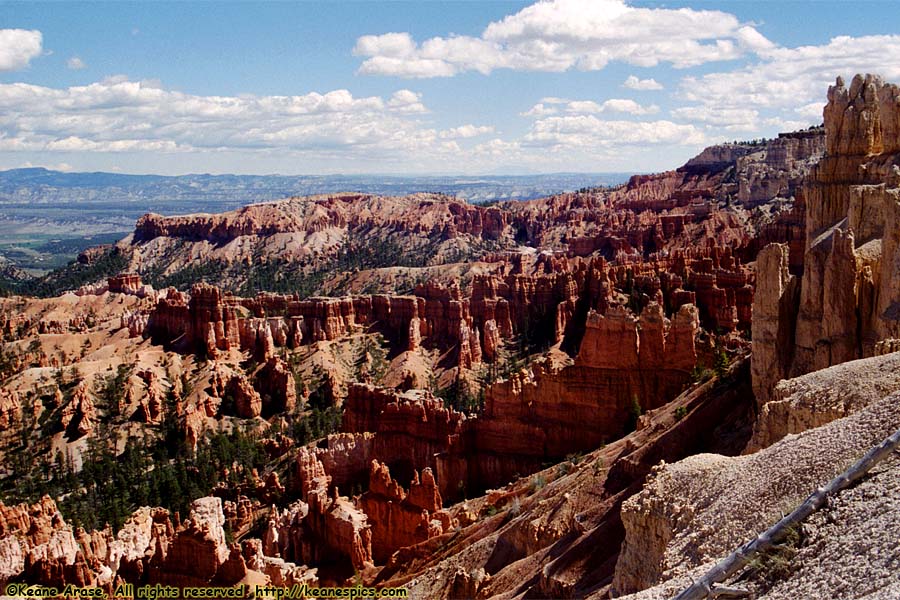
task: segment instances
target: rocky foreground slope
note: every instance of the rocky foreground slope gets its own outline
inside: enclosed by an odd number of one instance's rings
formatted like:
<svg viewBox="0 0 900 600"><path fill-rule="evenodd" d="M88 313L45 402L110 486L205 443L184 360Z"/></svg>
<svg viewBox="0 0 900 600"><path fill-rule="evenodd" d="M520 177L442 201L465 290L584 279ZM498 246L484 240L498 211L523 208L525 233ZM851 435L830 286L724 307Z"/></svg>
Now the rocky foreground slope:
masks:
<svg viewBox="0 0 900 600"><path fill-rule="evenodd" d="M671 465L658 466L641 493L628 500L621 509L626 536L612 586L621 594L642 590L639 594L616 596L635 599L670 598L706 572L715 562L772 524L898 428L900 424L900 394L876 392L856 395L857 410L822 426L791 435L758 452L740 457L700 454ZM896 543L900 513L900 462L894 456L878 466L863 483L843 493L794 532L779 552L754 561L735 584L768 599L895 598L900 591L900 555ZM829 396L832 389L869 376L869 368L897 361L897 354L867 361L855 361L820 371L804 382L805 392Z"/></svg>
<svg viewBox="0 0 900 600"><path fill-rule="evenodd" d="M415 598L667 598L900 425L896 407L898 344L891 323L897 280L891 244L899 92L873 76L831 88L823 130L786 134L771 142L710 148L676 172L636 177L624 186L485 208L431 195L390 198L343 194L255 205L225 215L145 216L126 241L85 255L76 272L96 276L110 263L129 271L58 297L1 299L0 448L4 458L0 512L0 581L72 582L111 588L116 582L232 585L238 582L404 585ZM890 598L898 589L893 458L797 531L776 555L763 557L732 584L766 598ZM826 326L809 338L816 314Z"/></svg>

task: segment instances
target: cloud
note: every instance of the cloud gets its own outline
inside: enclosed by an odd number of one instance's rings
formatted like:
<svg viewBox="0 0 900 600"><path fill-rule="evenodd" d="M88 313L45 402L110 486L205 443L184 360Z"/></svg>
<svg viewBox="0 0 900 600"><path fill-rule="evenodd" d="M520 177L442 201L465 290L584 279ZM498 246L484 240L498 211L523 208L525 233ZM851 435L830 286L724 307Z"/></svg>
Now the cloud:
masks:
<svg viewBox="0 0 900 600"><path fill-rule="evenodd" d="M508 141L498 138L493 138L475 146L471 151L473 156L480 159L485 158L509 160L520 160L527 157L521 153L521 143L514 141ZM532 160L536 158L531 156Z"/></svg>
<svg viewBox="0 0 900 600"><path fill-rule="evenodd" d="M802 106L795 108L793 112L804 119L822 122L823 118L824 108L826 103L823 96L823 99L816 102L812 102Z"/></svg>
<svg viewBox="0 0 900 600"><path fill-rule="evenodd" d="M75 136L70 136L64 139L52 140L46 144L45 149L49 151L76 152L133 152L137 151L148 152L172 152L178 150L179 146L176 142L168 140L143 140L139 139L107 140L98 141Z"/></svg>
<svg viewBox="0 0 900 600"><path fill-rule="evenodd" d="M520 116L527 117L543 117L553 115L558 113L558 109L552 106L548 106L543 102L535 105L527 111L519 114Z"/></svg>
<svg viewBox="0 0 900 600"><path fill-rule="evenodd" d="M390 109L402 113L426 113L428 110L421 101L422 94L403 89L394 92L387 104Z"/></svg>
<svg viewBox="0 0 900 600"><path fill-rule="evenodd" d="M631 74L622 85L626 88L641 91L652 91L664 89L664 86L652 78L646 79L641 79Z"/></svg>
<svg viewBox="0 0 900 600"><path fill-rule="evenodd" d="M74 168L71 164L64 162L53 164L37 164L27 161L15 168L44 168L50 170L66 172L70 172L74 170Z"/></svg>
<svg viewBox="0 0 900 600"><path fill-rule="evenodd" d="M712 106L688 106L674 109L670 112L672 117L681 120L685 120L695 124L701 123L726 131L756 131L760 125L759 118L759 111L749 108L732 108Z"/></svg>
<svg viewBox="0 0 900 600"><path fill-rule="evenodd" d="M678 96L683 100L697 104L691 108L694 119L700 120L704 112L708 113L706 121L717 120L720 125L726 124L728 114L736 118L729 125L734 127L747 125L745 110L769 113L757 125L782 123L786 126L821 123L826 91L839 74L848 79L857 73L878 73L891 80L900 79L900 35L876 35L858 37L841 36L833 38L826 44L793 48L769 46L757 50L761 60L750 65L731 71L709 73L700 77L685 77L680 84ZM798 116L809 120L809 122L797 120Z"/></svg>
<svg viewBox="0 0 900 600"><path fill-rule="evenodd" d="M71 56L66 62L67 68L74 70L81 70L87 67L86 63L80 58L76 56Z"/></svg>
<svg viewBox="0 0 900 600"><path fill-rule="evenodd" d="M0 71L13 71L26 68L32 59L40 55L42 51L42 35L40 31L34 30L12 29L0 29Z"/></svg>
<svg viewBox="0 0 900 600"><path fill-rule="evenodd" d="M455 139L459 138L463 139L477 137L483 135L489 134L494 132L494 127L490 126L477 126L468 124L439 132L439 137L443 139Z"/></svg>
<svg viewBox="0 0 900 600"><path fill-rule="evenodd" d="M87 85L59 89L20 83L0 84L0 149L8 151L65 152L157 152L161 153L244 149L248 151L282 149L310 152L331 152L343 148L351 157L355 151L405 152L422 150L437 141L437 131L421 126L412 116L426 110L419 94L406 90L397 91L386 101L379 96L355 97L347 90L291 96L197 96L163 88L156 81L138 82L118 76Z"/></svg>
<svg viewBox="0 0 900 600"><path fill-rule="evenodd" d="M545 97L541 99L541 102L549 104L564 104L570 101L564 98L554 97Z"/></svg>
<svg viewBox="0 0 900 600"><path fill-rule="evenodd" d="M611 120L601 120L592 115L578 115L576 116L556 116L536 121L524 139L525 145L544 147L579 147L588 149L592 148L652 144L685 145L699 145L707 142L703 133L692 125L680 124L665 120L639 122Z"/></svg>
<svg viewBox="0 0 900 600"><path fill-rule="evenodd" d="M515 13L488 25L480 37L463 36L435 37L418 44L409 33L399 32L362 36L357 41L353 54L365 58L358 71L362 74L397 76L411 78L446 77L470 71L486 74L501 68L520 70L561 72L569 69L600 70L613 60L647 68L666 61L679 69L711 62L739 58L748 52L768 49L773 45L750 25L740 23L734 15L718 11L683 9L634 8L622 0L541 0Z"/></svg>
<svg viewBox="0 0 900 600"><path fill-rule="evenodd" d="M781 132L794 131L807 128L810 124L810 120L796 120L786 119L779 117L768 117L761 122L763 126L776 129Z"/></svg>
<svg viewBox="0 0 900 600"><path fill-rule="evenodd" d="M391 75L412 78L444 77L456 74L458 70L454 62L468 64L467 69L488 73L495 68L497 61L501 60L496 47L482 40L467 37L445 38L434 38L424 43L420 49L408 33L389 33L381 35L369 35L360 37L354 49L354 54L369 57L359 69L360 74Z"/></svg>
<svg viewBox="0 0 900 600"><path fill-rule="evenodd" d="M87 85L58 89L23 83L0 84L0 152L13 154L18 165L25 157L37 164L55 164L66 161L79 166L105 162L110 165L170 164L172 169L217 170L216 164L241 164L243 169L258 172L261 164L296 165L294 169L343 172L433 172L437 170L480 171L504 164L519 147L519 140L486 140L496 132L491 124L468 122L438 130L421 116L428 113L420 93L402 88L386 96L356 96L346 89L292 96L211 96L193 95L165 88L156 81L132 81L119 75ZM540 150L536 156L520 159L541 164Z"/></svg>
<svg viewBox="0 0 900 600"><path fill-rule="evenodd" d="M587 114L622 113L640 116L659 113L660 108L656 105L644 106L631 99L609 99L601 103L587 100L569 100L550 97L542 100L528 111L520 114L520 116L540 118L556 114L561 111L571 114Z"/></svg>
<svg viewBox="0 0 900 600"><path fill-rule="evenodd" d="M659 113L659 107L655 105L643 106L631 99L609 99L600 104L592 101L572 101L567 104L565 110L571 113L607 113L611 112L632 114L637 116Z"/></svg>
<svg viewBox="0 0 900 600"><path fill-rule="evenodd" d="M356 96L347 89L291 96L196 96L164 87L157 80L133 81L120 75L86 85L60 89L24 83L0 83L0 153L8 153L16 165L27 159L37 164L109 165L125 165L125 170L146 169L146 164L169 165L165 170L260 171L262 164L281 170L355 172L484 172L514 164L526 170L648 169L669 166L673 156L687 155L689 146L705 143L706 137L695 126L664 120L618 120L617 114L634 118L656 111L628 99L612 99L598 102L549 97L541 99L545 114L536 114L523 135L499 135L493 123L464 123L437 129L423 116L428 114L420 93L403 88L385 96Z"/></svg>

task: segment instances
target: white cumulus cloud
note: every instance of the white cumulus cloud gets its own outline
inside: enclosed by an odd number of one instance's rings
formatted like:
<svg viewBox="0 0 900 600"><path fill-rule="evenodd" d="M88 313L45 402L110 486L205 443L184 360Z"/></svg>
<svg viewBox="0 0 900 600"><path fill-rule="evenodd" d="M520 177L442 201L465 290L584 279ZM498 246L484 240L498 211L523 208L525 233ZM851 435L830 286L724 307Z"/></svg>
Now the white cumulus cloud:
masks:
<svg viewBox="0 0 900 600"><path fill-rule="evenodd" d="M28 66L31 60L42 53L42 35L40 31L34 30L12 29L0 29L0 71L11 71L23 69Z"/></svg>
<svg viewBox="0 0 900 600"><path fill-rule="evenodd" d="M592 115L574 115L572 116L556 116L536 121L524 139L527 145L546 147L577 147L588 148L656 144L679 145L699 145L707 141L703 133L691 124L678 124L667 120L647 121L642 122L611 120L602 120Z"/></svg>
<svg viewBox="0 0 900 600"><path fill-rule="evenodd" d="M543 117L553 115L558 113L558 109L553 106L548 106L544 101L535 105L530 109L520 114L520 116L527 117Z"/></svg>
<svg viewBox="0 0 900 600"><path fill-rule="evenodd" d="M664 89L664 86L652 78L644 79L640 79L634 75L630 75L622 85L626 88L641 91L652 91Z"/></svg>
<svg viewBox="0 0 900 600"><path fill-rule="evenodd" d="M477 137L483 135L489 134L494 132L494 127L490 126L477 126L470 124L460 126L439 132L439 137L443 139L463 139Z"/></svg>
<svg viewBox="0 0 900 600"><path fill-rule="evenodd" d="M819 121L827 89L837 76L851 77L857 73L878 73L890 80L900 80L900 35L855 36L836 36L826 44L795 47L771 47L759 52L761 60L745 67L730 71L709 73L700 77L685 77L680 86L680 97L706 107L733 108L751 107L794 110L801 106L802 116L813 117L817 112ZM817 104L820 109L814 110L812 104Z"/></svg>
<svg viewBox="0 0 900 600"><path fill-rule="evenodd" d="M76 56L71 56L66 62L67 68L74 70L81 70L87 67L86 63L80 58Z"/></svg>
<svg viewBox="0 0 900 600"><path fill-rule="evenodd" d="M527 112L521 113L522 116L539 118L557 114L561 111L571 114L587 114L622 113L640 116L659 113L659 106L655 105L644 106L631 99L609 99L600 103L589 100L569 100L552 98L544 98Z"/></svg>
<svg viewBox="0 0 900 600"><path fill-rule="evenodd" d="M408 32L398 32L362 36L357 41L353 53L364 58L359 73L416 78L451 76L472 70L484 74L500 68L559 72L574 68L585 70L600 70L613 60L643 67L652 67L664 61L682 69L712 61L736 59L749 52L769 49L773 45L750 25L740 23L735 16L721 11L632 7L623 0L542 0L515 13L488 25L480 37L464 36L436 37L417 43Z"/></svg>
<svg viewBox="0 0 900 600"><path fill-rule="evenodd" d="M759 111L749 108L735 108L712 106L687 106L671 110L671 116L680 120L684 120L696 124L700 123L729 132L740 131L756 131L760 125L759 116Z"/></svg>
<svg viewBox="0 0 900 600"><path fill-rule="evenodd" d="M428 112L427 109L421 101L422 95L419 93L404 89L393 93L387 105L391 109L397 112L408 113L423 113Z"/></svg>
<svg viewBox="0 0 900 600"><path fill-rule="evenodd" d="M347 90L291 96L199 96L166 89L154 81L142 82L113 77L93 84L59 89L22 83L0 84L0 145L1 149L58 152L128 152L143 151L166 152L231 149L289 149L306 151L341 148L351 151L364 147L376 147L384 151L416 148L428 145L436 139L437 131L423 127L404 115L424 111L419 94L401 89L386 101L378 96L356 97Z"/></svg>
<svg viewBox="0 0 900 600"><path fill-rule="evenodd" d="M506 163L514 153L526 162L532 158L539 164L545 157L538 149L532 157L521 155L519 139L492 139L496 127L486 123L466 123L438 129L422 117L428 112L418 92L402 88L387 96L354 96L348 89L291 96L202 96L171 90L154 81L133 81L119 75L86 85L59 89L23 83L0 84L0 153L9 153L4 162L18 165L26 158L37 164L52 164L66 161L80 165L104 160L110 165L136 161L182 165L214 165L233 160L242 165L294 164L300 169L324 168L340 172L368 169L407 172L444 170L479 171Z"/></svg>
<svg viewBox="0 0 900 600"><path fill-rule="evenodd" d="M609 99L599 104L592 101L573 101L568 103L566 107L566 112L577 113L625 113L639 116L644 115L654 114L659 112L659 107L655 105L644 106L631 99Z"/></svg>

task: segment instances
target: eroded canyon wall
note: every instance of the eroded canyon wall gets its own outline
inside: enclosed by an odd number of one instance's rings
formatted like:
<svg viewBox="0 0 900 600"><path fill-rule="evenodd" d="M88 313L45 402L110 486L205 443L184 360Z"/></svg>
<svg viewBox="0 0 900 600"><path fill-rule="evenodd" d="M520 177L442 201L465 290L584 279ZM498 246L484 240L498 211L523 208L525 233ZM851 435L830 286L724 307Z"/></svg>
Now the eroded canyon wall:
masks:
<svg viewBox="0 0 900 600"><path fill-rule="evenodd" d="M45 496L38 503L9 506L0 503L0 584L19 580L61 587L67 584L98 587L110 594L117 583L152 584L181 586L232 585L254 575L284 584L301 583L317 584L316 570L286 562L280 557L264 556L256 540L249 540L243 544L229 543L226 538L222 500L216 497L195 499L183 523L165 509L144 507L136 510L115 535L109 526L102 530L86 531L66 523L53 500Z"/></svg>
<svg viewBox="0 0 900 600"><path fill-rule="evenodd" d="M856 75L848 88L840 78L828 91L828 103L825 108L826 156L814 167L803 189L806 198L805 247L802 276L795 283L787 273L787 259L783 250L769 249L758 261L759 288L754 306L753 337L754 385L761 404L770 399L775 383L785 377L792 377L858 358L872 356L879 341L900 337L900 172L896 165L900 151L900 88L872 75Z"/></svg>
<svg viewBox="0 0 900 600"><path fill-rule="evenodd" d="M421 391L398 393L366 385L351 385L344 407L343 431L350 433L374 432L371 454L366 456L390 464L391 470L409 476L415 468L428 467L434 471L441 495L453 500L467 492L503 484L517 474L529 473L544 463L585 451L617 438L636 426L636 418L642 411L656 408L679 394L689 382L698 358L697 337L700 331L698 311L692 304L683 305L671 321L665 318L660 305L652 302L637 319L622 307L614 307L605 315L590 313L581 349L574 362L551 356L487 388L484 411L473 417L444 407L440 401Z"/></svg>

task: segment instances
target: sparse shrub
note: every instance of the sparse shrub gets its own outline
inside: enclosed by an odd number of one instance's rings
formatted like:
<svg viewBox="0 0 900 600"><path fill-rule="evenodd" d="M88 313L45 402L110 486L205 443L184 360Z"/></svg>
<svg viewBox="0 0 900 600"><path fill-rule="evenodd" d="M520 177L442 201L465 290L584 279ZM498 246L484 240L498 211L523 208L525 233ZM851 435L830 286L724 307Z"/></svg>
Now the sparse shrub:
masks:
<svg viewBox="0 0 900 600"><path fill-rule="evenodd" d="M433 391L434 395L442 400L446 408L469 414L476 414L483 410L485 398L484 393L482 388L479 393L474 393L469 386L458 376L454 382L446 387L439 389Z"/></svg>
<svg viewBox="0 0 900 600"><path fill-rule="evenodd" d="M703 383L709 380L713 377L713 372L701 363L697 363L691 371L690 376L692 382L697 383Z"/></svg>
<svg viewBox="0 0 900 600"><path fill-rule="evenodd" d="M802 526L792 526L787 529L786 538L768 551L759 555L751 561L747 567L746 577L759 583L765 589L769 589L778 582L789 577L796 568L793 561L804 541Z"/></svg>
<svg viewBox="0 0 900 600"><path fill-rule="evenodd" d="M682 420L687 414L687 408L683 406L681 406L676 409L674 414L676 422Z"/></svg>
<svg viewBox="0 0 900 600"><path fill-rule="evenodd" d="M633 396L628 407L628 414L625 426L625 433L627 434L632 432L636 429L639 417L644 413L637 396Z"/></svg>
<svg viewBox="0 0 900 600"><path fill-rule="evenodd" d="M535 474L532 478L529 484L529 489L532 494L546 486L546 478L541 474Z"/></svg>
<svg viewBox="0 0 900 600"><path fill-rule="evenodd" d="M521 512L521 503L518 495L512 499L507 509L508 514L513 518L517 517Z"/></svg>
<svg viewBox="0 0 900 600"><path fill-rule="evenodd" d="M715 374L720 377L724 376L728 371L730 360L725 348L720 347L715 354L714 367Z"/></svg>

